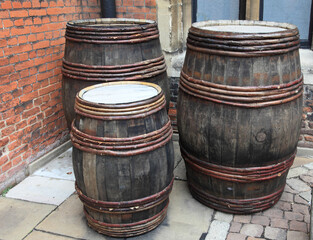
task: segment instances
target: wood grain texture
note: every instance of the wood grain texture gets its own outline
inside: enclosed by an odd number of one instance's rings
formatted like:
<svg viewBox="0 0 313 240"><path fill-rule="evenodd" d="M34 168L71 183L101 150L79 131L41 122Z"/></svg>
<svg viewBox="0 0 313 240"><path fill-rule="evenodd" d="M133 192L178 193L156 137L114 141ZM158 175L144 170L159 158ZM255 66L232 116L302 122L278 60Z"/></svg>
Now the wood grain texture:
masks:
<svg viewBox="0 0 313 240"><path fill-rule="evenodd" d="M114 150L112 154L99 154L86 151L88 144L78 148L73 143L73 166L79 195L85 206L86 216L90 225L98 231L111 236L131 236L141 234L154 228L159 225L166 215L166 210L169 202L168 198L173 182L174 157L173 144L171 138L172 130L165 106L164 98L162 98L164 103L162 108L153 113L147 112L146 116L132 118L131 115L125 119L110 120L96 119L91 116L84 116L77 113L74 123L77 130L85 134L85 142L95 138L110 138L111 142L106 145L99 140L98 144L108 148L114 146L131 146L132 142L124 143L130 138L151 135L164 128L164 134L170 134L170 138L163 140L161 145L157 148L141 148L146 150L133 155L131 151L141 149L136 147L128 149L129 154L119 155L119 152L126 152L126 150ZM159 135L152 141L161 141L163 134ZM135 229L126 227L127 224L134 224ZM142 140L144 145L153 140ZM116 228L111 224L117 224L121 227ZM148 147L154 147L154 145L148 145Z"/></svg>
<svg viewBox="0 0 313 240"><path fill-rule="evenodd" d="M213 101L203 98L202 93L196 85L203 86L207 83L219 84L218 86L226 86L225 95L227 94L227 89L232 89L229 96L236 96L236 87L244 87L248 92L250 87L282 86L286 84L290 84L302 77L298 49L283 53L277 52L267 55L238 57L234 55L220 54L213 54L208 51L195 50L188 47L183 68L177 106L177 124L180 137L180 144L186 164L189 188L194 197L206 205L223 211L235 213L248 213L260 211L269 207L278 201L283 189L290 164L293 160L297 145L300 130L302 111L302 88L300 87L296 97L287 101L268 105L264 107L259 106L249 107L236 106L219 100L219 93L214 92L217 100ZM235 179L245 178L254 168L256 174L260 174L260 179L255 178L244 182ZM285 163L285 169L278 167L277 173L271 173L272 170L265 170L265 166L273 166L274 170L281 163ZM210 172L210 166L222 166L214 172ZM186 85L184 84L195 80L201 80L195 85ZM223 88L207 87L208 91L215 91ZM228 168L230 172L226 176L222 167ZM257 201L264 201L259 207L255 205ZM283 92L286 90L276 87L279 91ZM261 101L268 101L265 96ZM201 35L201 30L197 30L199 35ZM209 36L214 36L214 32ZM244 205L243 200L247 200Z"/></svg>
<svg viewBox="0 0 313 240"><path fill-rule="evenodd" d="M137 43L129 41L119 43L117 38L115 43L114 38L109 42L83 42L87 39L102 33L89 31L84 32L84 37L80 36L75 36L78 38L67 38L65 45L64 60L67 64L63 63L63 74L62 87L63 107L69 128L75 116L74 105L76 93L80 90L88 86L103 82L134 80L150 82L154 83L160 86L163 90L168 103L170 99L169 82L166 71L166 66L161 67L161 62L156 63L159 69L148 68L139 72L133 67L128 66L128 75L121 77L119 70L125 68L125 65L132 65L141 63L145 66L144 61L148 61L161 58L164 60L158 36L156 38L143 40ZM102 74L106 73L105 69L97 70L93 67L115 67L115 73L108 74L109 77L96 77L95 73ZM144 34L147 30L143 28L136 32L138 38L145 38ZM120 34L118 30L114 33L118 37L123 36L123 23L116 28L120 28ZM75 64L75 68L71 65L71 74L68 74L68 64ZM66 34L75 26L75 22L73 22ZM157 25L152 28L157 32ZM105 30L109 27L101 26ZM120 20L112 20L113 23ZM84 29L79 29L79 31L84 31ZM126 25L131 26L131 23Z"/></svg>

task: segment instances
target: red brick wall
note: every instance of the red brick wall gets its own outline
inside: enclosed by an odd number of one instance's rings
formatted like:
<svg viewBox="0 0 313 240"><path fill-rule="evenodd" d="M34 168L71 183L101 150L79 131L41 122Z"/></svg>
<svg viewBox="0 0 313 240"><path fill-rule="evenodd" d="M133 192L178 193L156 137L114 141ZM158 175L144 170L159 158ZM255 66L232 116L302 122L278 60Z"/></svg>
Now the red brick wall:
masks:
<svg viewBox="0 0 313 240"><path fill-rule="evenodd" d="M64 36L66 22L73 19L96 18L100 16L100 0L19 0L17 1L0 1L0 25L2 29L0 33L0 149L0 192L7 186L12 184L20 178L25 177L25 170L28 164L50 150L68 139L68 134L62 108L61 89L61 67L65 41Z"/></svg>
<svg viewBox="0 0 313 240"><path fill-rule="evenodd" d="M117 17L122 18L131 18L146 19L155 20L157 19L156 10L156 0L116 0L116 9Z"/></svg>
<svg viewBox="0 0 313 240"><path fill-rule="evenodd" d="M298 146L301 147L313 148L313 86L309 85L305 85L304 87L303 106L302 125L301 129L301 133L299 141Z"/></svg>

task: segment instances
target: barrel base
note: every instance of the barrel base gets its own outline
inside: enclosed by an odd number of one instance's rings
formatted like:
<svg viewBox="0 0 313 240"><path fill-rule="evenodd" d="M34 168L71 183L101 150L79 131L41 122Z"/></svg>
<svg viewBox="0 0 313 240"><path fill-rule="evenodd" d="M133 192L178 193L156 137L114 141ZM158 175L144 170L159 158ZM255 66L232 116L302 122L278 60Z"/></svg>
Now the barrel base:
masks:
<svg viewBox="0 0 313 240"><path fill-rule="evenodd" d="M166 217L168 204L166 206L161 212L154 216L148 219L141 221L129 224L110 224L106 223L96 220L90 216L86 210L85 208L84 211L89 227L90 227L101 234L102 234L113 237L131 237L143 234L153 230L161 224L165 218Z"/></svg>
<svg viewBox="0 0 313 240"><path fill-rule="evenodd" d="M228 213L237 214L249 214L258 212L263 211L275 205L279 200L283 192L285 185L277 191L269 195L257 198L245 199L232 199L220 198L207 193L201 190L194 185L189 182L188 186L191 193L194 198L203 204L216 210Z"/></svg>

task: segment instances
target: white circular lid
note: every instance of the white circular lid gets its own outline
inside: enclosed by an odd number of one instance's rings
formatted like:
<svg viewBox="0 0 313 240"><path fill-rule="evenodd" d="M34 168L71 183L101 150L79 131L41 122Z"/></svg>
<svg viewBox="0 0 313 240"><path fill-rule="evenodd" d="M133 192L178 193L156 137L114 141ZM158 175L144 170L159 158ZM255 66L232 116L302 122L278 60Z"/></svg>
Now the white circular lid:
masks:
<svg viewBox="0 0 313 240"><path fill-rule="evenodd" d="M210 26L204 26L200 27L201 29L213 31L226 32L246 33L266 33L277 32L286 30L285 28L268 26L260 26L254 25L256 26L250 25L214 25Z"/></svg>
<svg viewBox="0 0 313 240"><path fill-rule="evenodd" d="M122 84L115 84L111 85L103 84L93 86L86 89L80 96L83 99L90 102L104 104L117 104L130 103L145 100L157 96L159 92L159 90L151 85L135 83L126 84L120 83Z"/></svg>

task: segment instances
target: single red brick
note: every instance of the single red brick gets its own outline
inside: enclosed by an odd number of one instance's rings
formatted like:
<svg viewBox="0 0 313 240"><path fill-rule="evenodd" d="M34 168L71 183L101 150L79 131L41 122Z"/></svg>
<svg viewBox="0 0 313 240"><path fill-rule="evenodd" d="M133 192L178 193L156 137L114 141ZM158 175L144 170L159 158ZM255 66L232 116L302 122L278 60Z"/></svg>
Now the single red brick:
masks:
<svg viewBox="0 0 313 240"><path fill-rule="evenodd" d="M44 40L45 36L44 38L45 34L46 33L39 33L37 34L36 35L37 41L41 41Z"/></svg>
<svg viewBox="0 0 313 240"><path fill-rule="evenodd" d="M1 166L7 162L8 160L8 156L6 155L2 156L0 158L0 166Z"/></svg>
<svg viewBox="0 0 313 240"><path fill-rule="evenodd" d="M17 139L16 141L12 142L8 145L8 149L10 152L19 147L19 145L20 147L22 142L21 139Z"/></svg>
<svg viewBox="0 0 313 240"><path fill-rule="evenodd" d="M30 27L26 26L22 26L24 27L17 27L11 28L10 32L12 36L15 35L23 35L30 34Z"/></svg>
<svg viewBox="0 0 313 240"><path fill-rule="evenodd" d="M26 43L28 41L28 37L26 36L19 36L18 39L18 43L21 44Z"/></svg>
<svg viewBox="0 0 313 240"><path fill-rule="evenodd" d="M13 116L10 118L6 120L7 127L8 126L12 125L20 121L21 119L20 115L16 115L14 116Z"/></svg>
<svg viewBox="0 0 313 240"><path fill-rule="evenodd" d="M145 0L145 5L148 6L152 7L156 7L156 0Z"/></svg>
<svg viewBox="0 0 313 240"><path fill-rule="evenodd" d="M20 3L22 2L15 2L17 1L13 2L12 3L13 8L23 8L22 4Z"/></svg>
<svg viewBox="0 0 313 240"><path fill-rule="evenodd" d="M307 224L304 222L295 221L291 221L290 224L290 230L292 230L304 232L306 233L307 231Z"/></svg>
<svg viewBox="0 0 313 240"><path fill-rule="evenodd" d="M3 23L3 27L6 28L12 27L14 24L12 20L8 19L5 19L1 22Z"/></svg>
<svg viewBox="0 0 313 240"><path fill-rule="evenodd" d="M28 26L33 25L33 22L31 18L27 18L26 20L25 18L25 24L23 25Z"/></svg>
<svg viewBox="0 0 313 240"><path fill-rule="evenodd" d="M23 121L17 124L16 125L17 130L18 129L22 129L27 126L27 122L28 121L24 120Z"/></svg>
<svg viewBox="0 0 313 240"><path fill-rule="evenodd" d="M2 3L1 4L1 8L4 9L12 9L12 6L11 1L6 1Z"/></svg>
<svg viewBox="0 0 313 240"><path fill-rule="evenodd" d="M10 17L13 18L17 18L28 17L28 11L26 10L13 10L15 11L10 11Z"/></svg>
<svg viewBox="0 0 313 240"><path fill-rule="evenodd" d="M7 136L11 134L15 131L15 127L11 125L12 126L7 126L9 127L4 128L1 130L2 136Z"/></svg>
<svg viewBox="0 0 313 240"><path fill-rule="evenodd" d="M31 8L31 2L23 2L22 4L23 8Z"/></svg>
<svg viewBox="0 0 313 240"><path fill-rule="evenodd" d="M15 64L15 70L18 71L32 67L34 62L33 60L27 60L29 61L20 62L22 63Z"/></svg>
<svg viewBox="0 0 313 240"><path fill-rule="evenodd" d="M11 93L4 93L3 95L2 93L1 99L4 103L5 102L9 101L13 99L13 97Z"/></svg>
<svg viewBox="0 0 313 240"><path fill-rule="evenodd" d="M12 163L10 162L8 162L2 166L2 172L6 172L8 170L12 167Z"/></svg>
<svg viewBox="0 0 313 240"><path fill-rule="evenodd" d="M30 9L29 12L29 16L45 16L47 13L46 9Z"/></svg>
<svg viewBox="0 0 313 240"><path fill-rule="evenodd" d="M24 20L22 19L17 19L19 20L15 20L14 23L15 26L23 26L24 24Z"/></svg>
<svg viewBox="0 0 313 240"><path fill-rule="evenodd" d="M18 39L16 37L8 39L7 43L8 43L9 46L16 45L18 44Z"/></svg>
<svg viewBox="0 0 313 240"><path fill-rule="evenodd" d="M38 97L38 91L35 91L24 95L20 97L21 102L26 102L32 100L33 100L33 99Z"/></svg>
<svg viewBox="0 0 313 240"><path fill-rule="evenodd" d="M0 147L2 147L8 144L9 142L9 137L6 136L6 137L0 139ZM1 165L1 161L0 164L1 166L3 163Z"/></svg>
<svg viewBox="0 0 313 240"><path fill-rule="evenodd" d="M0 75L3 75L1 76L5 75L10 74L14 69L12 65L7 65L9 66L0 67ZM3 93L2 89L1 89L2 87L0 86L0 94Z"/></svg>
<svg viewBox="0 0 313 240"><path fill-rule="evenodd" d="M304 136L304 137L306 141L313 142L313 136Z"/></svg>
<svg viewBox="0 0 313 240"><path fill-rule="evenodd" d="M50 44L48 40L44 41L41 41L37 43L33 44L33 49L35 50L36 49L45 48L49 47ZM37 38L38 40L38 35Z"/></svg>
<svg viewBox="0 0 313 240"><path fill-rule="evenodd" d="M8 65L9 63L9 59L7 58L0 58L0 66Z"/></svg>

